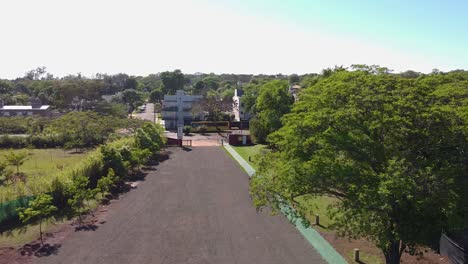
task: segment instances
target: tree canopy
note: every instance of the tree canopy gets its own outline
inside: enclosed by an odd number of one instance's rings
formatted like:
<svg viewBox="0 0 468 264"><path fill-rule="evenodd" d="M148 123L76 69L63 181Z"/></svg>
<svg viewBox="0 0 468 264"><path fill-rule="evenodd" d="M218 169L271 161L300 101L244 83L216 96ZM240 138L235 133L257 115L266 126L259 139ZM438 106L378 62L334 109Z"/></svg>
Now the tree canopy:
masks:
<svg viewBox="0 0 468 264"><path fill-rule="evenodd" d="M281 118L284 114L289 113L291 106L294 101L293 97L288 92L288 82L284 80L273 80L261 86L259 94L255 104L256 116L251 122L251 133L254 137L255 141L259 143L266 143L266 135L267 135L275 131L281 127Z"/></svg>
<svg viewBox="0 0 468 264"><path fill-rule="evenodd" d="M259 171L250 184L255 204L259 207L270 205L277 210L283 203L297 203L295 198L307 195L324 195L334 197L338 200L330 209L339 234L352 238L365 237L374 242L383 251L387 263L398 263L403 250L415 251L417 245L435 245L443 229L468 226L466 202L468 198L468 111L468 75L464 73L425 76L411 79L389 74L380 70L375 71L359 69L353 72L342 70L330 72L328 77L302 92L292 111L282 119L283 127L268 137L273 150L261 161ZM274 100L266 96L265 105L273 105ZM299 212L297 216L306 219Z"/></svg>

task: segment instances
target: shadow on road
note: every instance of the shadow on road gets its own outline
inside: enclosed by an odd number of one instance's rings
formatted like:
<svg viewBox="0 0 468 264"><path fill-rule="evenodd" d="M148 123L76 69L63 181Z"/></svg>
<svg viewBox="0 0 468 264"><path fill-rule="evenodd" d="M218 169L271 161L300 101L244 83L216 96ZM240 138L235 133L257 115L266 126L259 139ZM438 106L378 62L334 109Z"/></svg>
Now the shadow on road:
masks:
<svg viewBox="0 0 468 264"><path fill-rule="evenodd" d="M85 224L75 227L75 232L80 231L96 231L99 227L96 225L92 223L90 224Z"/></svg>
<svg viewBox="0 0 468 264"><path fill-rule="evenodd" d="M33 256L33 255L37 257L46 257L52 255L57 255L59 250L61 246L61 244L57 244L49 245L51 244L46 244L42 247L40 243L36 243L32 244L26 244L19 250L21 255L24 256Z"/></svg>

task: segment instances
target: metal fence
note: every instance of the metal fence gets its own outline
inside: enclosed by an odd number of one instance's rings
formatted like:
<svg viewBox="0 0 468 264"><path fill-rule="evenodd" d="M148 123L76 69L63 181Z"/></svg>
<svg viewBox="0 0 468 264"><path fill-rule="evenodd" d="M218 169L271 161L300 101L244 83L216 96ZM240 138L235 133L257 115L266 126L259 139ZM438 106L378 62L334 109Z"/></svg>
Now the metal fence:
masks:
<svg viewBox="0 0 468 264"><path fill-rule="evenodd" d="M18 214L16 210L21 207L27 207L29 202L35 198L34 196L26 196L20 198L16 200L10 201L3 203L0 204L0 232L2 227L12 223L13 222L17 222L18 220Z"/></svg>

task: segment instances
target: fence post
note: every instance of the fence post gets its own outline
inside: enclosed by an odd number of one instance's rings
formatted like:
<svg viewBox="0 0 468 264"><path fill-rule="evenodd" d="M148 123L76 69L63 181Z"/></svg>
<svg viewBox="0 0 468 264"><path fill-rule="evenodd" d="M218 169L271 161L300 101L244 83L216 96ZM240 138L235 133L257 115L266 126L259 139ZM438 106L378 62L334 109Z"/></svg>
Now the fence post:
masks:
<svg viewBox="0 0 468 264"><path fill-rule="evenodd" d="M315 217L315 225L320 226L320 218L318 214L316 214Z"/></svg>
<svg viewBox="0 0 468 264"><path fill-rule="evenodd" d="M358 247L357 249L356 247L354 250L354 261L356 262L360 262L359 251Z"/></svg>

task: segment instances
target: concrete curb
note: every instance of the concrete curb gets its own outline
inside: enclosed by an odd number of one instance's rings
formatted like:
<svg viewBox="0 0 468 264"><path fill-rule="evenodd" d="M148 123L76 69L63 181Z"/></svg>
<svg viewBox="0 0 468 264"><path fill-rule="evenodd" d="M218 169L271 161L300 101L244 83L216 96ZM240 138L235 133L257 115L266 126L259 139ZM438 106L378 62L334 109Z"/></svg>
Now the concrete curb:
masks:
<svg viewBox="0 0 468 264"><path fill-rule="evenodd" d="M316 251L317 251L326 262L330 264L347 264L346 260L314 229L310 227L305 227L299 219L295 221L291 221L295 226L296 228ZM232 156L245 170L250 177L255 174L255 169L242 158L231 146L227 144L223 144L223 146ZM287 217L286 211L292 208L283 208L282 211ZM292 219L288 217L290 220Z"/></svg>

